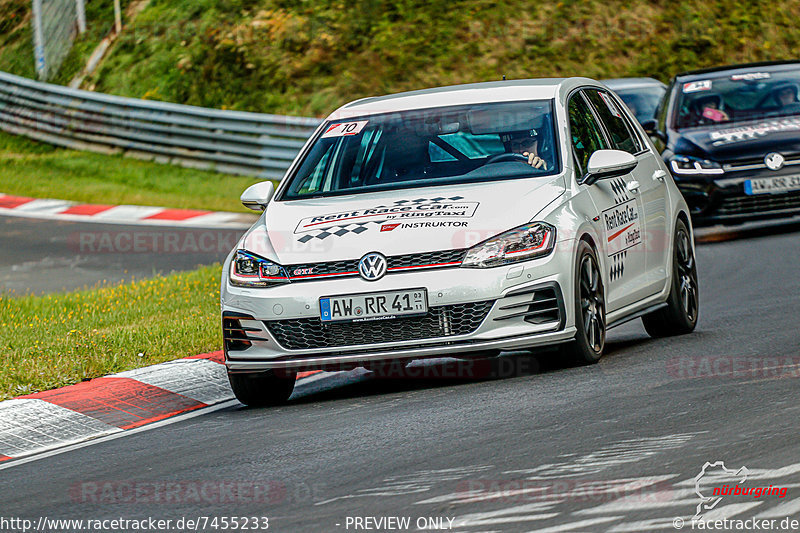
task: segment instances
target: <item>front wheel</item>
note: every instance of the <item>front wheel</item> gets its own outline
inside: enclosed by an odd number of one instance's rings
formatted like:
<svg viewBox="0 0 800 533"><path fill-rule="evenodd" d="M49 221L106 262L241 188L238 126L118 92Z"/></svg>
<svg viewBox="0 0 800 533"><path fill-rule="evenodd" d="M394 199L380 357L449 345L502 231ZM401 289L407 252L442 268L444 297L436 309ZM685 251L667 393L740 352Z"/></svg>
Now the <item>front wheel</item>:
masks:
<svg viewBox="0 0 800 533"><path fill-rule="evenodd" d="M229 373L228 376L230 384L235 396L242 404L252 407L258 407L279 405L285 403L292 394L296 379L296 372L282 372L269 371L257 373Z"/></svg>
<svg viewBox="0 0 800 533"><path fill-rule="evenodd" d="M681 219L676 224L673 258L671 286L667 302L667 307L646 315L642 318L644 326L648 334L653 337L660 337L685 334L693 331L697 323L699 308L699 296L696 265L689 231L686 225Z"/></svg>
<svg viewBox="0 0 800 533"><path fill-rule="evenodd" d="M606 328L604 291L602 279L596 256L591 246L586 241L581 241L578 248L574 292L575 325L577 330L575 339L571 342L561 346L562 353L570 360L579 364L590 364L595 363L602 357L604 348Z"/></svg>

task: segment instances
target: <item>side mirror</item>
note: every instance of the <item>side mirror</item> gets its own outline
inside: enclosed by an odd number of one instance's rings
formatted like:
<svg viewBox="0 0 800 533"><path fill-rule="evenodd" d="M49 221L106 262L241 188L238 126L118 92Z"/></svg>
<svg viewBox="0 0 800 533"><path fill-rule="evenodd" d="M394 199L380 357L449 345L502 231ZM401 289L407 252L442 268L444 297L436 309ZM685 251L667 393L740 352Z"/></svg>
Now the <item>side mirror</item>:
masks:
<svg viewBox="0 0 800 533"><path fill-rule="evenodd" d="M659 130L657 121L654 119L650 119L641 123L642 126L648 136L657 138L663 142L667 142L667 137L665 133Z"/></svg>
<svg viewBox="0 0 800 533"><path fill-rule="evenodd" d="M591 185L601 179L605 179L622 176L629 173L635 169L638 163L635 157L628 152L617 150L598 150L592 154L589 160L587 173L579 180L579 184L584 184Z"/></svg>
<svg viewBox="0 0 800 533"><path fill-rule="evenodd" d="M240 198L243 205L248 208L257 211L263 211L273 196L274 194L274 184L270 181L265 181L249 186L242 194Z"/></svg>

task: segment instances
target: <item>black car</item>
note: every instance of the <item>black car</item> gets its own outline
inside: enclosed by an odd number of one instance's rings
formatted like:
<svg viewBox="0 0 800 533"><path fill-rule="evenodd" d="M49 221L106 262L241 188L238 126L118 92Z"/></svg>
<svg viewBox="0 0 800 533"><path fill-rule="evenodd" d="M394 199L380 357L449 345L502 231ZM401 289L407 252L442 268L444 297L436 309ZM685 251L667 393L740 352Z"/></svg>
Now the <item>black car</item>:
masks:
<svg viewBox="0 0 800 533"><path fill-rule="evenodd" d="M657 112L657 118L643 124L666 161L675 180L691 208L695 225L732 224L754 219L800 215L800 62L771 62L726 67L682 73L674 78Z"/></svg>
<svg viewBox="0 0 800 533"><path fill-rule="evenodd" d="M618 95L634 114L640 123L654 118L656 110L668 87L660 81L652 78L617 78L601 80L604 84Z"/></svg>

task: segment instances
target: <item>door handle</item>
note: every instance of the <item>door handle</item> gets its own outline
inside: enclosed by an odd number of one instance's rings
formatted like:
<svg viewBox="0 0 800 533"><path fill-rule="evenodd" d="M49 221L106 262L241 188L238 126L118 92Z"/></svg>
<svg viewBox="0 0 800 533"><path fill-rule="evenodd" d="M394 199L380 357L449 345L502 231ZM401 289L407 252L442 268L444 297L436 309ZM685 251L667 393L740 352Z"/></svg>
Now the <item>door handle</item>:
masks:
<svg viewBox="0 0 800 533"><path fill-rule="evenodd" d="M631 181L627 184L627 190L633 193L637 193L639 190L640 185L638 181L635 180Z"/></svg>
<svg viewBox="0 0 800 533"><path fill-rule="evenodd" d="M666 177L666 172L662 170L656 170L653 174L653 179L655 179L659 181L664 182L664 181Z"/></svg>

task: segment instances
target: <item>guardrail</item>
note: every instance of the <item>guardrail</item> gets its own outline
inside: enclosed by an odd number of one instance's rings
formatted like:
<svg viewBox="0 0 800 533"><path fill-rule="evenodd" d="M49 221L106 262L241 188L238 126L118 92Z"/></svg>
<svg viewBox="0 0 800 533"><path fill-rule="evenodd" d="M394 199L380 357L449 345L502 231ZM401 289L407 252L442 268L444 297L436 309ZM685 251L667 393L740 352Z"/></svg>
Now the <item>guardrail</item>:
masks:
<svg viewBox="0 0 800 533"><path fill-rule="evenodd" d="M223 110L113 96L43 83L0 71L0 130L69 148L113 154L120 153L128 156L195 168L274 179L281 178L305 142L321 121L315 118L295 117Z"/></svg>

